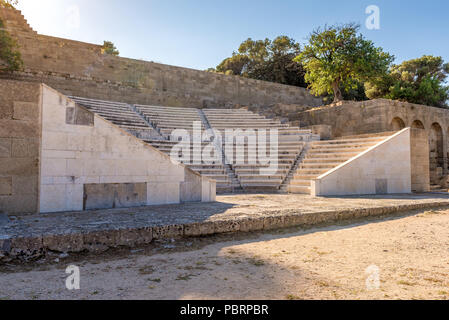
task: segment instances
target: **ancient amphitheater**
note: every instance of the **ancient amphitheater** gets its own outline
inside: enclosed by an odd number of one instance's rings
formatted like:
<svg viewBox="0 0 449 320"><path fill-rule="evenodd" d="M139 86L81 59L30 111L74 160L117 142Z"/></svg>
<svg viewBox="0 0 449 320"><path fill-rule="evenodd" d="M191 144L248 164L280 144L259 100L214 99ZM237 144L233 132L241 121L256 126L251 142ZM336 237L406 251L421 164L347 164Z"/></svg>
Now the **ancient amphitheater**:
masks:
<svg viewBox="0 0 449 320"><path fill-rule="evenodd" d="M19 11L1 8L0 16L9 32L19 42L25 67L23 71L0 75L0 158L0 210L10 213L54 212L196 202L210 202L216 200L216 193L251 193L258 192L308 194L313 196L411 193L446 187L448 110L391 101L346 102L336 105L321 107L321 101L301 88L111 56L101 52L101 46L42 35L31 29Z"/></svg>

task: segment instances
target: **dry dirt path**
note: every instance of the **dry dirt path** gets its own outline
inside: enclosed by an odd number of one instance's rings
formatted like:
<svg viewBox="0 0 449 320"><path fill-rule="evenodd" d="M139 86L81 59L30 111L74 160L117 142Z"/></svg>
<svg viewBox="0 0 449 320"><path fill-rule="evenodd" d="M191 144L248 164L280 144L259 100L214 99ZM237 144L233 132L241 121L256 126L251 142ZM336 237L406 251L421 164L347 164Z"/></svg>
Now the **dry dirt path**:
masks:
<svg viewBox="0 0 449 320"><path fill-rule="evenodd" d="M57 263L28 266L3 267L0 272L0 299L449 299L449 210L441 210L413 213L409 215L341 226L299 231L292 230L269 234L233 236L227 239L215 239L199 246L196 242L182 244L182 250L177 243L165 245L164 252L154 253L155 249L89 257L62 259ZM79 266L81 275L81 291L70 291L65 288L65 269L69 263ZM379 273L379 288L376 289L375 272L377 266ZM369 276L375 281L369 282L372 290L367 290L366 281ZM171 252L171 247L179 246Z"/></svg>

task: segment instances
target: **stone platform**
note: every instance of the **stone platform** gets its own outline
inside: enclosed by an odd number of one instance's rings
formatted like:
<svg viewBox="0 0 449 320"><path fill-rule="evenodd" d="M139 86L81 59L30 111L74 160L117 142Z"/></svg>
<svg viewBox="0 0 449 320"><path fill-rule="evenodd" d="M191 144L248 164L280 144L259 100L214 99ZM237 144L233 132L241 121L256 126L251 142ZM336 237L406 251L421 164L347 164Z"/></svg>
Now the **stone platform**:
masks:
<svg viewBox="0 0 449 320"><path fill-rule="evenodd" d="M201 236L231 232L246 232L293 227L306 227L318 224L365 217L386 215L418 209L428 209L449 206L449 194L437 193L426 194L374 196L330 197L316 198L306 195L250 194L219 196L216 203L194 203L179 205L157 206L128 209L113 209L92 211L10 217L0 221L0 261L8 261L12 259L28 260L43 257L48 252L65 252L102 251L120 246L131 247L148 244L157 239L166 239Z"/></svg>

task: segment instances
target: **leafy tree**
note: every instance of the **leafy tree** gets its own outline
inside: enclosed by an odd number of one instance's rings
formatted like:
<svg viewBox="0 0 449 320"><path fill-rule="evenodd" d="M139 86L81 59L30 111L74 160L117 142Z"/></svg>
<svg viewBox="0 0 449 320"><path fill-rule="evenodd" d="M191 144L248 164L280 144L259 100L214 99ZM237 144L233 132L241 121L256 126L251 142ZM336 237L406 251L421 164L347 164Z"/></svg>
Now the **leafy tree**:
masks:
<svg viewBox="0 0 449 320"><path fill-rule="evenodd" d="M305 73L300 63L292 61L300 52L300 45L290 38L286 36L280 36L272 40L268 39L260 40L253 40L250 38L241 43L237 52L234 52L232 56L223 60L216 68L216 72L228 74L232 74L255 79L305 87L304 75Z"/></svg>
<svg viewBox="0 0 449 320"><path fill-rule="evenodd" d="M366 84L368 97L373 99L381 97L386 98L439 107L447 107L446 102L449 96L449 88L443 84L449 73L449 64L444 64L442 57L437 57L426 55L420 58L409 60L397 65L392 66L388 75L379 80L370 82Z"/></svg>
<svg viewBox="0 0 449 320"><path fill-rule="evenodd" d="M306 71L305 80L310 84L309 86L315 95L333 94L334 102L341 101L344 97L342 91L356 90L359 84L374 78L379 78L386 74L390 65L395 58L382 50L382 48L375 47L371 41L365 39L362 35L358 33L360 26L355 24L347 24L340 26L325 26L323 29L319 28L312 32L304 49L294 60L299 63L303 64Z"/></svg>
<svg viewBox="0 0 449 320"><path fill-rule="evenodd" d="M120 54L119 52L113 43L113 42L108 41L104 41L104 43L102 49L102 53L104 54L108 54L112 55L117 56Z"/></svg>
<svg viewBox="0 0 449 320"><path fill-rule="evenodd" d="M0 72L8 72L17 71L21 69L23 65L23 62L21 58L21 54L18 50L18 45L16 40L12 39L9 34L6 30L3 22L0 18Z"/></svg>
<svg viewBox="0 0 449 320"><path fill-rule="evenodd" d="M16 8L14 7L18 4L18 0L0 0L0 7L9 8Z"/></svg>

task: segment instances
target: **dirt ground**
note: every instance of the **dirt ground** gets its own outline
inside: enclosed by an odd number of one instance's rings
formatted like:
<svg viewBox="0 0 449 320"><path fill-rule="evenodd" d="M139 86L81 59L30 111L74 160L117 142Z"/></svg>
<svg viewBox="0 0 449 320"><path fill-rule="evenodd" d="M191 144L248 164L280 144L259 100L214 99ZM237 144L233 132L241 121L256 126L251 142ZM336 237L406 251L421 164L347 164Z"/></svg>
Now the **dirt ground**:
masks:
<svg viewBox="0 0 449 320"><path fill-rule="evenodd" d="M55 257L51 262L45 261L28 266L5 266L0 269L0 299L445 299L449 299L449 209L414 212L405 215L344 225L299 231L295 230L280 231L268 234L238 235L159 244L159 247L145 248L109 253L95 256ZM81 289L73 291L66 290L65 283L67 276L65 269L70 264L80 267Z"/></svg>

